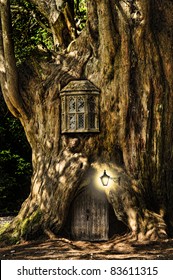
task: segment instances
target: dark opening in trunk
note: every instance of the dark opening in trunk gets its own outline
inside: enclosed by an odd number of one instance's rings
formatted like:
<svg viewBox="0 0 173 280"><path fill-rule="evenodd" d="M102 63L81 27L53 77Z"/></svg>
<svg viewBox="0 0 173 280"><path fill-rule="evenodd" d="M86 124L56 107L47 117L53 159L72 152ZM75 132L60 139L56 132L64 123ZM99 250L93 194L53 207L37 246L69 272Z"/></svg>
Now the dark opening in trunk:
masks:
<svg viewBox="0 0 173 280"><path fill-rule="evenodd" d="M111 205L108 201L105 192L102 190L97 189L92 185L84 187L73 200L69 209L69 213L65 224L61 232L61 236L71 239L76 240L100 241L104 241L108 240L115 235L123 234L128 231L127 227L125 224L118 220Z"/></svg>

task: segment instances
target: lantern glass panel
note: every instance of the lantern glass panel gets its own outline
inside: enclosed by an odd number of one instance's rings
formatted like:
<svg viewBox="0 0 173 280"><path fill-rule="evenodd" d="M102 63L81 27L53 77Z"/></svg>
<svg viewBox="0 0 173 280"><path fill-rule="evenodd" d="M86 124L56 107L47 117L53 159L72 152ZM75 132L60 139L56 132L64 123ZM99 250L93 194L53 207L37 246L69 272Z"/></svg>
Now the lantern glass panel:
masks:
<svg viewBox="0 0 173 280"><path fill-rule="evenodd" d="M111 177L106 174L106 170L104 170L104 173L100 178L103 186L108 186L109 180L110 178Z"/></svg>

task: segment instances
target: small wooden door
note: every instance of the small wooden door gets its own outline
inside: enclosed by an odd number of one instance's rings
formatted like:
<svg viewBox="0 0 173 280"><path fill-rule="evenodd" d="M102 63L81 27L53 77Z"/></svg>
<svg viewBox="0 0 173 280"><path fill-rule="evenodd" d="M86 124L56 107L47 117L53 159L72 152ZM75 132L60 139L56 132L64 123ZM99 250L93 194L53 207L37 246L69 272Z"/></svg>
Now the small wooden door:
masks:
<svg viewBox="0 0 173 280"><path fill-rule="evenodd" d="M71 228L72 238L76 240L86 240L95 241L104 240L108 240L109 226L108 206L108 202L105 193L88 186L78 195L74 201L72 208L72 213Z"/></svg>

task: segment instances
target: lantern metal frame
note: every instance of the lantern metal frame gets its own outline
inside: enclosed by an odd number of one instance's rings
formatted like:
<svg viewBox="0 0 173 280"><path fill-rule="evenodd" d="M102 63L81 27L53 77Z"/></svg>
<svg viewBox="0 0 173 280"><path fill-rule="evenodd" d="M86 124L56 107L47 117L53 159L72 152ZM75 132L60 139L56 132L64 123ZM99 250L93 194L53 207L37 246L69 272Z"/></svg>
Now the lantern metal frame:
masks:
<svg viewBox="0 0 173 280"><path fill-rule="evenodd" d="M106 172L106 170L104 170L104 172L102 176L100 178L101 181L103 186L105 187L108 186L109 180L112 180L117 183L117 181L120 186L120 177L116 178L117 177L110 177Z"/></svg>

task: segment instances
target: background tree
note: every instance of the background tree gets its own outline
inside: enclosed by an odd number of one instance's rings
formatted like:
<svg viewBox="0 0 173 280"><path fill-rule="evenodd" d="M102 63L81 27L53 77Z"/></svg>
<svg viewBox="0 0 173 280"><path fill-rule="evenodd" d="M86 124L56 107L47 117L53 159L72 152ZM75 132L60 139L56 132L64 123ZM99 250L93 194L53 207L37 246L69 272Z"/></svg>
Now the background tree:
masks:
<svg viewBox="0 0 173 280"><path fill-rule="evenodd" d="M14 118L8 110L1 93L0 98L0 102L1 106L0 111L0 203L0 214L4 215L5 214L13 213L19 211L20 206L24 199L28 196L30 187L30 178L32 173L31 166L31 152L30 147L27 141L21 125L18 119Z"/></svg>
<svg viewBox="0 0 173 280"><path fill-rule="evenodd" d="M13 239L30 238L38 233L57 234L65 222L71 202L81 186L87 185L87 178L98 175L101 169L109 169L115 177L120 179L106 191L108 199L112 205L118 218L128 225L135 237L153 239L165 237L172 227L172 199L173 195L172 176L173 159L172 154L173 122L172 93L172 47L173 43L172 22L173 3L169 0L159 1L126 0L122 1L113 0L87 1L87 18L86 27L78 34L76 25L73 1L39 1L35 0L31 1L47 20L53 37L54 48L48 57L42 50L38 51L17 69L11 39L9 0L1 0L1 86L6 103L13 115L20 119L32 149L32 159L33 171L30 195L23 204L19 213L4 234L6 239L10 235ZM100 101L100 126L101 130L100 134L70 135L61 135L60 126L60 90L70 81L77 79L87 79L94 83L101 90ZM76 6L81 1L76 1Z"/></svg>
<svg viewBox="0 0 173 280"><path fill-rule="evenodd" d="M31 150L24 134L24 132L19 120L13 117L9 111L3 99L2 93L0 91L0 102L1 106L0 111L0 202L0 213L1 215L12 213L19 211L21 204L28 195L29 194L30 178L32 173L31 166ZM16 61L18 66L31 57L33 52L36 52L38 48L48 56L50 56L49 51L53 47L52 35L48 27L48 24L46 20L35 8L35 6L26 1L21 1L11 0L11 12L13 32L14 49Z"/></svg>

